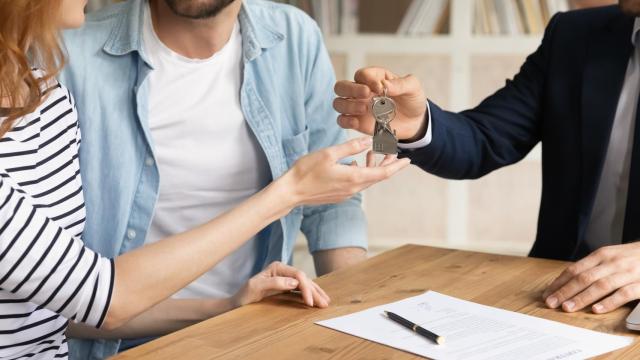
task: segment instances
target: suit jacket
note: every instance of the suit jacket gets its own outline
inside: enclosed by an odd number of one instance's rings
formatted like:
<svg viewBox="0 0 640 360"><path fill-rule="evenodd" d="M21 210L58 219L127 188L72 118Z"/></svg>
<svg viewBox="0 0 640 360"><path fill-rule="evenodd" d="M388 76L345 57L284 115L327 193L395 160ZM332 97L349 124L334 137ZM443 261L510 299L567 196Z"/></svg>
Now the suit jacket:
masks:
<svg viewBox="0 0 640 360"><path fill-rule="evenodd" d="M470 179L480 177L494 170L521 160L538 142L542 142L543 185L536 240L529 256L568 260L584 257L590 251L584 243L585 232L593 206L613 122L629 59L633 49L631 42L634 18L625 15L615 6L560 13L552 18L539 48L529 56L514 79L475 108L459 113L446 112L430 102L432 139L431 145L406 154L414 164L435 175L455 179Z"/></svg>

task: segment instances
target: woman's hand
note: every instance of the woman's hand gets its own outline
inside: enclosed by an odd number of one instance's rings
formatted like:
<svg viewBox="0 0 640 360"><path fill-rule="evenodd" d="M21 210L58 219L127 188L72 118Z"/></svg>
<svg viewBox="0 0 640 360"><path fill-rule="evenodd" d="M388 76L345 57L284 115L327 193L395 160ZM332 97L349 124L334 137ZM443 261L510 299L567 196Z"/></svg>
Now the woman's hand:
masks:
<svg viewBox="0 0 640 360"><path fill-rule="evenodd" d="M398 159L394 157L387 157L382 163L377 166L369 159L366 167L359 167L354 162L351 166L339 163L340 160L360 153L370 149L372 142L371 137L366 137L349 141L343 144L327 148L305 156L299 159L294 165L280 180L285 184L284 188L292 196L295 206L306 205L314 205L343 202L363 190L376 183L389 178L410 164L410 159Z"/></svg>
<svg viewBox="0 0 640 360"><path fill-rule="evenodd" d="M287 291L299 289L305 303L309 306L313 306L324 308L328 306L330 301L329 297L320 287L307 277L305 273L295 268L279 262L273 262L264 270L250 279L240 291L231 298L232 306L238 307L259 301L266 297Z"/></svg>

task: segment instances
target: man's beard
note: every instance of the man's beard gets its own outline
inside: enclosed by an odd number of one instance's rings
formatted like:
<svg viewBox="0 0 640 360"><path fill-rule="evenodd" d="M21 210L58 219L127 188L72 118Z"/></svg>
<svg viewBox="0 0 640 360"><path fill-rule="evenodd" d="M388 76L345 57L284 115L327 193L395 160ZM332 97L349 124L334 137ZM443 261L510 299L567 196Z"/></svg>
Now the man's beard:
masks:
<svg viewBox="0 0 640 360"><path fill-rule="evenodd" d="M164 0L168 6L176 15L192 19L204 19L214 17L220 13L224 9L236 0Z"/></svg>

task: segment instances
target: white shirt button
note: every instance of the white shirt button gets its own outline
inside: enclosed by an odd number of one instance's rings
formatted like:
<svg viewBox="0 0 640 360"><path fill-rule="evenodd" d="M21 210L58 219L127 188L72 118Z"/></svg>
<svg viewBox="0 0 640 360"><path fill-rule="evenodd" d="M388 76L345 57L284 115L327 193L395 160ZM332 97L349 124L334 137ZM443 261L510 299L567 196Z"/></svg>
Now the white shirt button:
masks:
<svg viewBox="0 0 640 360"><path fill-rule="evenodd" d="M145 161L146 166L153 166L155 162L153 158L151 157L147 157Z"/></svg>
<svg viewBox="0 0 640 360"><path fill-rule="evenodd" d="M127 232L127 237L130 239L134 239L136 236L136 231L132 229L128 229Z"/></svg>

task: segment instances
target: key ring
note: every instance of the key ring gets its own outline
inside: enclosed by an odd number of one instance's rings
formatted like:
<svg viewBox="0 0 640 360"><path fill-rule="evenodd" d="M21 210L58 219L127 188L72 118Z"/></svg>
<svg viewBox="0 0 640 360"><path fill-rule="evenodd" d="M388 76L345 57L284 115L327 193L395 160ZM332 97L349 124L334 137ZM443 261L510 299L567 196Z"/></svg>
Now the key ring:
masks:
<svg viewBox="0 0 640 360"><path fill-rule="evenodd" d="M385 87L383 87L383 94L382 98L381 102L384 106L386 102L386 99L391 99L387 97L388 89Z"/></svg>
<svg viewBox="0 0 640 360"><path fill-rule="evenodd" d="M385 87L383 87L383 95L372 98L371 110L375 120L377 124L390 131L389 124L395 117L395 110L396 106L394 100L388 97L388 89ZM388 115L389 113L393 113L393 116L387 116L379 117L375 110L375 105L379 102L382 106L387 105L387 101L391 106L393 110L382 115Z"/></svg>

